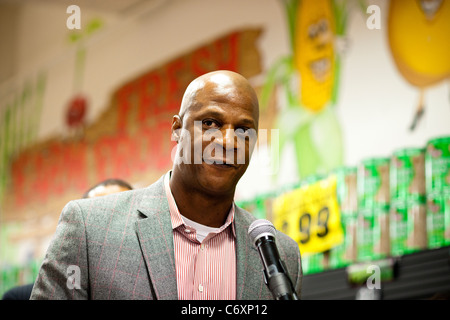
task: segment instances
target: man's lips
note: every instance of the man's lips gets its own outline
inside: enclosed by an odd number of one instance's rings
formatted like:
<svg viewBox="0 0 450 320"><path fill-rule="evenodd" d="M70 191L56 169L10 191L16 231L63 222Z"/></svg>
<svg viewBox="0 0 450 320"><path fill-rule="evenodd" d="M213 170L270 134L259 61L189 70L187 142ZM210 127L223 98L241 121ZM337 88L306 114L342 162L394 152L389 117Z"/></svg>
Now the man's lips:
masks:
<svg viewBox="0 0 450 320"><path fill-rule="evenodd" d="M235 161L229 161L217 159L204 159L204 162L208 164L223 168L237 168L237 165L233 162Z"/></svg>

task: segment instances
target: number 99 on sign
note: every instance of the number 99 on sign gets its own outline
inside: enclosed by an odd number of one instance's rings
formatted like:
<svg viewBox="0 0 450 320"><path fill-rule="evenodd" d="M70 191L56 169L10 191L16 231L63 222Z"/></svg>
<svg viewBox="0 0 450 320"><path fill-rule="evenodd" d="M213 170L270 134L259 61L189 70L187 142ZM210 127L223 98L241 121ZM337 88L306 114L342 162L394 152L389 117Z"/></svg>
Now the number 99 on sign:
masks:
<svg viewBox="0 0 450 320"><path fill-rule="evenodd" d="M294 190L275 199L273 208L274 226L298 242L301 253L316 253L326 251L343 242L343 232L340 217L339 207L336 194L336 187L335 180L325 180L311 185Z"/></svg>
<svg viewBox="0 0 450 320"><path fill-rule="evenodd" d="M329 215L329 211L328 207L324 207L320 209L317 215L317 221L312 222L316 224L316 233L315 233L317 237L322 238L326 236L329 232L328 223ZM302 237L299 241L302 245L308 243L311 239L311 234L312 218L310 213L304 212L306 213L301 214L299 220L299 230Z"/></svg>

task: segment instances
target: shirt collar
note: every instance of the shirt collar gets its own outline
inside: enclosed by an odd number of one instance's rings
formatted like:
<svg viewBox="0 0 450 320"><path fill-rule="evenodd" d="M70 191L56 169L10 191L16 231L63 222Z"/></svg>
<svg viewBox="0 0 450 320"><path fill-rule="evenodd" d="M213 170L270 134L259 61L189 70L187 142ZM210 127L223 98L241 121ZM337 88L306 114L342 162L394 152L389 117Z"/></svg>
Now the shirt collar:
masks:
<svg viewBox="0 0 450 320"><path fill-rule="evenodd" d="M172 225L172 229L174 230L181 226L186 227L179 211L172 193L170 187L170 183L169 183L172 171L170 169L165 175L164 180L164 184L166 196L168 201L171 220ZM234 222L235 207L235 203L233 202L225 223L220 227L218 233L222 232L224 230L231 224L232 232L233 236L236 237Z"/></svg>

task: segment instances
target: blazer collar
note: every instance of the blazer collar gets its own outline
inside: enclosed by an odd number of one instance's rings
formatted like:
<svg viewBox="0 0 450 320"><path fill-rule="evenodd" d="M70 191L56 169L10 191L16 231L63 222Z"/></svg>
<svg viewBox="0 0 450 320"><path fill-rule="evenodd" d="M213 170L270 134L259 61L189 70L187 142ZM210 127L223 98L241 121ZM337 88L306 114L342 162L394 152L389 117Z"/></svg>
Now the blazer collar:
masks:
<svg viewBox="0 0 450 320"><path fill-rule="evenodd" d="M142 200L138 210L144 217L136 222L136 231L147 268L153 292L155 299L170 300L178 299L177 288L174 252L173 235L167 199L164 191L163 182L163 176L158 181L147 188L146 193Z"/></svg>

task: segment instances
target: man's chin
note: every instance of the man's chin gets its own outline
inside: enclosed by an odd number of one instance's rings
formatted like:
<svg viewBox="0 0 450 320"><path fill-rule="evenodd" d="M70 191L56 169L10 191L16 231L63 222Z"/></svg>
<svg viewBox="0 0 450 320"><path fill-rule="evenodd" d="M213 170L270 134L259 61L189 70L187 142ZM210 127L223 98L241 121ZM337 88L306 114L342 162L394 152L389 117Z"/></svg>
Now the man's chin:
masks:
<svg viewBox="0 0 450 320"><path fill-rule="evenodd" d="M231 166L226 164L214 163L209 164L204 162L202 165L205 169L203 173L203 179L202 179L205 183L204 187L212 193L218 194L225 194L234 193L237 184L242 174L240 168L236 166Z"/></svg>

